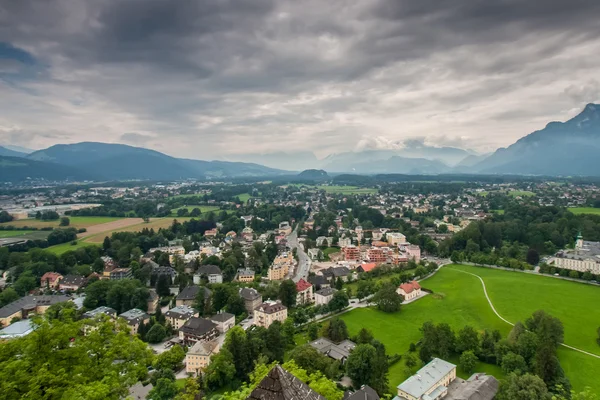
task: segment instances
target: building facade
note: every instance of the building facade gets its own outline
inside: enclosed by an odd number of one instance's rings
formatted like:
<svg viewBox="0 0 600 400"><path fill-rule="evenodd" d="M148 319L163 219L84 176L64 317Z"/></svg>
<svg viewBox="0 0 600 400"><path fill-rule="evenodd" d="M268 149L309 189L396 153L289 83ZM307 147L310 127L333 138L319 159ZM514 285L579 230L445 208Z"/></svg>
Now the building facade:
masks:
<svg viewBox="0 0 600 400"><path fill-rule="evenodd" d="M286 307L279 301L267 301L258 306L254 311L254 324L261 327L267 328L275 321L280 321L282 324L287 318L288 311Z"/></svg>
<svg viewBox="0 0 600 400"><path fill-rule="evenodd" d="M435 400L443 398L448 393L448 387L456 378L456 365L435 357L434 359L412 376L397 386L397 395L393 400Z"/></svg>
<svg viewBox="0 0 600 400"><path fill-rule="evenodd" d="M217 341L210 341L208 342L197 342L190 348L186 354L186 372L195 376L199 376L206 368L210 363L210 359L212 355L218 353L219 349L219 345Z"/></svg>

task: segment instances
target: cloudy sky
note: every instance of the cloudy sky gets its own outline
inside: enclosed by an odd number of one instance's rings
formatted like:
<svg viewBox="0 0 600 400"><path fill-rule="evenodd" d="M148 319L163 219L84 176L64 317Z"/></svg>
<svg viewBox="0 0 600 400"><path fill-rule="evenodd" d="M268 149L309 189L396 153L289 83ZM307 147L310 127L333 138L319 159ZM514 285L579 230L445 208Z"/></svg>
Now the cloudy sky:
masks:
<svg viewBox="0 0 600 400"><path fill-rule="evenodd" d="M205 0L1 0L0 5L0 143L42 148L58 143L93 141L123 143L156 149L172 155L208 159L243 159L242 154L253 153L314 151L317 156L358 149L398 147L406 139L419 139L436 146L447 145L486 151L508 144L553 120L564 120L576 114L586 103L600 101L600 0L460 0L444 1L422 0L315 0Z"/></svg>

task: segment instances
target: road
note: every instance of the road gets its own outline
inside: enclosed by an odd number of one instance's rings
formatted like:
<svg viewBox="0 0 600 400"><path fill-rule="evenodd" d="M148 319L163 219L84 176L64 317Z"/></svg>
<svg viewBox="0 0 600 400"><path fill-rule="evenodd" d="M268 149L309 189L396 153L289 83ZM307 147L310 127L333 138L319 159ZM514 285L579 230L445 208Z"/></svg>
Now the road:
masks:
<svg viewBox="0 0 600 400"><path fill-rule="evenodd" d="M288 245L293 249L297 249L298 264L294 270L292 277L291 277L294 282L298 282L302 278L307 279L310 269L311 262L309 258L305 252L303 248L299 243L297 234L298 226L287 238Z"/></svg>

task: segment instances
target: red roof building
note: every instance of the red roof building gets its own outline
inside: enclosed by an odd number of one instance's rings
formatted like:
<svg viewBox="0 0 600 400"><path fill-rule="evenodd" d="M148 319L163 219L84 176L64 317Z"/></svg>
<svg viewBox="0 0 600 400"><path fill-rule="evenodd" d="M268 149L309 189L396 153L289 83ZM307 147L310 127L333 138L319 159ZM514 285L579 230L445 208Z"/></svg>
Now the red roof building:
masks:
<svg viewBox="0 0 600 400"><path fill-rule="evenodd" d="M41 278L41 287L44 288L50 288L55 289L58 285L59 281L64 277L60 274L55 272L46 272Z"/></svg>
<svg viewBox="0 0 600 400"><path fill-rule="evenodd" d="M356 269L360 272L368 272L374 269L377 265L377 263L366 263L362 264Z"/></svg>
<svg viewBox="0 0 600 400"><path fill-rule="evenodd" d="M296 303L300 305L303 304L311 304L314 302L313 293L313 289L312 284L301 278L296 284L297 296Z"/></svg>
<svg viewBox="0 0 600 400"><path fill-rule="evenodd" d="M396 292L404 297L405 301L414 299L414 298L418 297L422 294L421 287L418 282L413 280L412 282L404 283L399 286Z"/></svg>
<svg viewBox="0 0 600 400"><path fill-rule="evenodd" d="M302 292L313 286L310 283L303 279L300 279L296 284L296 288L297 292Z"/></svg>

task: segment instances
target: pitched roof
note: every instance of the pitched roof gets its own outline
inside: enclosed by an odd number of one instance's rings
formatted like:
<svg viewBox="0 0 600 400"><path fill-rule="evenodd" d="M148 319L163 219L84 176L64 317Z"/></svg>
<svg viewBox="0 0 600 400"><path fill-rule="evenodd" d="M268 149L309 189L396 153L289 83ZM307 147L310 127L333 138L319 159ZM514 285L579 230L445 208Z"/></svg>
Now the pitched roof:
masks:
<svg viewBox="0 0 600 400"><path fill-rule="evenodd" d="M211 292L208 288L202 287L195 285L191 285L193 286L188 286L182 290L176 298L178 300L195 300L201 288L205 291L205 298L208 298L210 296Z"/></svg>
<svg viewBox="0 0 600 400"><path fill-rule="evenodd" d="M41 282L45 282L46 280L55 281L59 278L62 278L62 275L56 272L46 272L41 278Z"/></svg>
<svg viewBox="0 0 600 400"><path fill-rule="evenodd" d="M287 309L287 307L282 304L278 300L277 302L273 301L266 301L255 309L263 312L267 314L270 314Z"/></svg>
<svg viewBox="0 0 600 400"><path fill-rule="evenodd" d="M179 330L185 333L189 333L195 335L200 336L205 334L216 328L216 324L213 322L207 319L195 317L191 317Z"/></svg>
<svg viewBox="0 0 600 400"><path fill-rule="evenodd" d="M60 281L60 285L71 286L82 286L86 283L87 279L86 277L77 275L67 275L63 277L64 278Z"/></svg>
<svg viewBox="0 0 600 400"><path fill-rule="evenodd" d="M364 263L359 266L360 269L361 267L364 272L368 272L375 268L378 265L375 263Z"/></svg>
<svg viewBox="0 0 600 400"><path fill-rule="evenodd" d="M214 265L200 265L197 271L197 274L203 275L207 275L222 274L221 270L218 266Z"/></svg>
<svg viewBox="0 0 600 400"><path fill-rule="evenodd" d="M296 290L299 292L301 292L310 288L312 285L305 280L304 279L300 279L296 284Z"/></svg>
<svg viewBox="0 0 600 400"><path fill-rule="evenodd" d="M406 293L410 293L414 291L415 290L421 289L421 288L418 282L413 280L413 281L401 284L399 287L401 289Z"/></svg>
<svg viewBox="0 0 600 400"><path fill-rule="evenodd" d="M261 297L261 294L256 290L257 289L244 287L239 290L239 295L245 300L253 300L257 299Z"/></svg>
<svg viewBox="0 0 600 400"><path fill-rule="evenodd" d="M216 341L201 342L199 341L194 344L186 354L191 355L210 356L218 350L219 343Z"/></svg>
<svg viewBox="0 0 600 400"><path fill-rule="evenodd" d="M353 393L345 392L343 400L379 400L380 398L376 391L368 385L363 385L360 390Z"/></svg>
<svg viewBox="0 0 600 400"><path fill-rule="evenodd" d="M446 400L493 400L499 388L499 382L492 376L479 374L475 374L466 381L458 378L449 385Z"/></svg>
<svg viewBox="0 0 600 400"><path fill-rule="evenodd" d="M165 313L165 316L170 318L172 317L178 319L187 319L195 315L196 311L192 308L186 305L181 305L173 308L169 310Z"/></svg>
<svg viewBox="0 0 600 400"><path fill-rule="evenodd" d="M69 296L61 295L41 295L39 296L26 296L19 299L1 308L0 309L0 318L5 318L10 316L21 310L34 308L38 306L49 306L61 302L65 302L70 300Z"/></svg>
<svg viewBox="0 0 600 400"><path fill-rule="evenodd" d="M233 318L235 318L235 316L236 315L225 312L214 315L210 319L211 321L216 322L225 322Z"/></svg>
<svg viewBox="0 0 600 400"><path fill-rule="evenodd" d="M414 397L419 398L429 390L430 390L433 385L438 382L457 366L438 358L434 358L434 359L412 376L397 386L397 389L409 394Z"/></svg>
<svg viewBox="0 0 600 400"><path fill-rule="evenodd" d="M288 372L279 365L276 365L251 393L247 400L326 400L325 398L314 391L306 384Z"/></svg>
<svg viewBox="0 0 600 400"><path fill-rule="evenodd" d="M329 296L334 294L337 290L333 288L329 287L325 287L314 293L323 296Z"/></svg>

